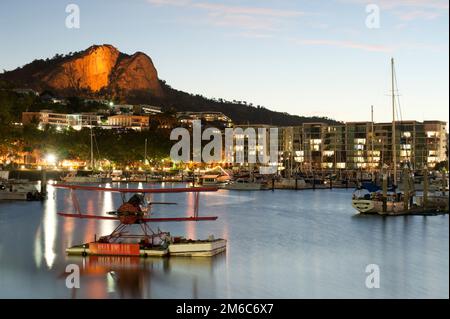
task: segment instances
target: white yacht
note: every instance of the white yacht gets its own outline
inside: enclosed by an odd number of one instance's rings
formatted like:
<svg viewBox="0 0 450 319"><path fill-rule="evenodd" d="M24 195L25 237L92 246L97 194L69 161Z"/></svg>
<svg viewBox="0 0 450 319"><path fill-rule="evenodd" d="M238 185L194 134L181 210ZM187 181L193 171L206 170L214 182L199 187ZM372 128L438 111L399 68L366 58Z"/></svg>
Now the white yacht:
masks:
<svg viewBox="0 0 450 319"><path fill-rule="evenodd" d="M17 181L13 181L9 180L11 181L6 181L0 182L0 200L22 200L26 201L37 200L41 200L42 196L36 184L23 180Z"/></svg>
<svg viewBox="0 0 450 319"><path fill-rule="evenodd" d="M204 175L200 177L201 183L204 186L222 186L230 180L230 177L227 175L222 175L217 174L213 175Z"/></svg>
<svg viewBox="0 0 450 319"><path fill-rule="evenodd" d="M104 174L93 174L86 176L81 176L76 174L76 172L71 172L66 175L67 176L61 177L61 181L68 183L111 183L112 181L112 177L108 177L103 175Z"/></svg>
<svg viewBox="0 0 450 319"><path fill-rule="evenodd" d="M365 188L356 190L353 194L352 203L352 207L359 211L361 213L368 214L372 213L376 214L393 213L399 213L405 211L404 201L398 200L398 196L394 193L388 193L386 197L386 206L384 210L383 207L382 193L379 191L375 192L371 192Z"/></svg>
<svg viewBox="0 0 450 319"><path fill-rule="evenodd" d="M246 191L253 190L261 190L268 189L267 184L263 182L252 181L248 179L244 178L239 178L234 181L232 181L223 185L222 189L233 190L248 190Z"/></svg>
<svg viewBox="0 0 450 319"><path fill-rule="evenodd" d="M367 184L366 186L361 187L354 192L352 198L352 206L361 213L395 214L401 213L406 211L409 209L410 199L413 194L410 186L403 195L396 190L397 182L397 160L396 156L397 152L396 147L396 143L392 143L392 161L391 165L393 173L393 190L389 194L387 182L388 168L387 166L383 167L383 185L382 190L374 185ZM392 140L395 141L396 135L396 120L395 116L396 112L395 103L395 82L394 59L391 57L391 77L392 117ZM374 136L373 125L372 126L372 136ZM404 178L409 178L405 174Z"/></svg>

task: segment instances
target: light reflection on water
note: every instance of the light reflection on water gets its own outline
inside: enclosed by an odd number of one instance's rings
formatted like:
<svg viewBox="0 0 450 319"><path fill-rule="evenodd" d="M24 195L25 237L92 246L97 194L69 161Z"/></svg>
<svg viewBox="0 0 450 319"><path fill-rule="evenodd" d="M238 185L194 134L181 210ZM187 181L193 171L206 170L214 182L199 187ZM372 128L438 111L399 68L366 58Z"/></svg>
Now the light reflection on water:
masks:
<svg viewBox="0 0 450 319"><path fill-rule="evenodd" d="M99 201L103 203L100 213L103 212L103 213L113 211L116 207L114 206L113 197L113 193L111 192L99 192L103 197L101 201ZM117 222L110 220L104 220L100 225L100 231L101 235L108 234L110 234L114 229L117 225ZM107 184L106 186L108 187L111 185Z"/></svg>
<svg viewBox="0 0 450 319"><path fill-rule="evenodd" d="M50 200L45 203L43 222L44 242L44 256L47 267L50 269L52 268L56 255L54 249L56 237L57 223L57 217L56 212L57 198L54 200ZM54 198L58 195L53 187L48 189L48 194L49 198Z"/></svg>
<svg viewBox="0 0 450 319"><path fill-rule="evenodd" d="M162 223L154 226L188 238L206 238L209 234L228 239L227 252L213 258L147 258L91 257L85 258L65 256L65 247L93 240L94 236L107 235L118 224L113 221L83 220L58 217L56 211L75 212L68 191L48 186L49 198L46 202L0 203L0 297L39 298L196 298L333 298L404 298L429 297L448 298L449 216L422 217L418 216L388 218L356 215L350 205L351 190L231 192L204 193L200 195L200 216L216 215L220 218L215 222L183 223ZM82 212L101 214L116 209L122 200L118 193L77 191ZM178 202L178 205L155 205L152 212L156 216L190 216L194 207L194 195L189 194L153 194L152 201ZM70 290L65 287L65 266L70 263L79 264L81 271L81 289ZM379 264L381 272L381 289L365 289L365 266L372 263ZM156 184L129 185L122 183L121 187L160 187ZM174 187L170 182L163 187Z"/></svg>

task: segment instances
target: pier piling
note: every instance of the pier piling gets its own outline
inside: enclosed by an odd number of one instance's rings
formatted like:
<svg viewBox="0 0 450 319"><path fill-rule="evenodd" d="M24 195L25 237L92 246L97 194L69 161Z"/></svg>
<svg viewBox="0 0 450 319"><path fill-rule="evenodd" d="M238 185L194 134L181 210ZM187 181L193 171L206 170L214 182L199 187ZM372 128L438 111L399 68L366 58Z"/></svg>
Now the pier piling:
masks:
<svg viewBox="0 0 450 319"><path fill-rule="evenodd" d="M42 169L41 186L41 191L40 189L41 195L41 199L42 199L46 198L47 190L46 192L47 182L47 178L46 169Z"/></svg>

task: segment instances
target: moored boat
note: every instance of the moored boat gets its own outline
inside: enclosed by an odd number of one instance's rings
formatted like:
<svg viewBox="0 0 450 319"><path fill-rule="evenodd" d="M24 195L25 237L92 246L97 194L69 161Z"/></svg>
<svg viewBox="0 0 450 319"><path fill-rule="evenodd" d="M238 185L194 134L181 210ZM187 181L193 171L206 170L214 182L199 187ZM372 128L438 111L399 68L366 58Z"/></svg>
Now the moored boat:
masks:
<svg viewBox="0 0 450 319"><path fill-rule="evenodd" d="M200 177L201 183L204 186L219 186L223 185L229 181L230 179L231 178L227 175L221 175L218 174L214 175L204 175Z"/></svg>
<svg viewBox="0 0 450 319"><path fill-rule="evenodd" d="M254 190L263 190L268 189L267 185L268 184L264 182L252 181L248 179L244 178L239 178L235 180L225 184L221 187L224 189L231 190L245 190L249 191Z"/></svg>
<svg viewBox="0 0 450 319"><path fill-rule="evenodd" d="M84 176L76 174L77 173L70 173L65 176L61 177L61 181L68 183L110 183L112 182L112 178L104 175L102 174L92 174Z"/></svg>
<svg viewBox="0 0 450 319"><path fill-rule="evenodd" d="M20 181L12 181L8 181L0 182L0 200L19 200L28 201L37 200L41 200L43 197L36 184L24 180Z"/></svg>

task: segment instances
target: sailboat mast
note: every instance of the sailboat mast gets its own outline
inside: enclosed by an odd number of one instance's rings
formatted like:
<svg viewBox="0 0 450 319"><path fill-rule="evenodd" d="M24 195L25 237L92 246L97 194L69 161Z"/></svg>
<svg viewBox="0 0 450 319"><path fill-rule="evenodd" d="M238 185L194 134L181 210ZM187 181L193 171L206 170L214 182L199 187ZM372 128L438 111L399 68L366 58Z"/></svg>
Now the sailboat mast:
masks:
<svg viewBox="0 0 450 319"><path fill-rule="evenodd" d="M371 105L371 167L370 165L371 170L373 169L374 159L374 127L373 110L373 105Z"/></svg>
<svg viewBox="0 0 450 319"><path fill-rule="evenodd" d="M145 140L144 155L144 165L148 164L147 163L147 137Z"/></svg>
<svg viewBox="0 0 450 319"><path fill-rule="evenodd" d="M395 101L394 80L395 82L394 75L394 60L395 59L391 58L391 78L392 100L392 152L393 174L394 174L393 181L393 186L397 185L397 169L396 150L396 134L395 113Z"/></svg>
<svg viewBox="0 0 450 319"><path fill-rule="evenodd" d="M91 123L90 128L90 141L91 145L90 149L91 165L91 169L94 170L94 159L93 142L93 134L92 121L92 117L90 120Z"/></svg>

